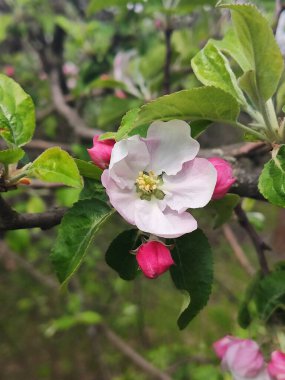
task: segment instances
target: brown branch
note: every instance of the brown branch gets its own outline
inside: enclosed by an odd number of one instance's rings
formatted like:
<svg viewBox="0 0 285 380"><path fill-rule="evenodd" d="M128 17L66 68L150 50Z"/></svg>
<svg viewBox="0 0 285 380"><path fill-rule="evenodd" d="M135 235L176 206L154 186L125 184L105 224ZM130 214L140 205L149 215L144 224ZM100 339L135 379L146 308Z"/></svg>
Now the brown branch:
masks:
<svg viewBox="0 0 285 380"><path fill-rule="evenodd" d="M8 247L3 240L0 240L0 258L4 259L8 259L13 261L15 262L26 272L33 278L37 281L44 286L57 291L59 290L59 287L57 281L51 277L43 274L39 271L30 263L20 256L16 254L12 251Z"/></svg>
<svg viewBox="0 0 285 380"><path fill-rule="evenodd" d="M164 94L169 94L171 90L171 80L170 76L171 58L172 54L171 43L171 39L173 32L173 31L172 27L168 26L167 26L164 32L166 49L165 57L164 72L163 90Z"/></svg>
<svg viewBox="0 0 285 380"><path fill-rule="evenodd" d="M102 325L101 327L104 334L108 339L116 348L133 362L137 366L152 377L161 380L173 380L169 375L155 367L149 362L145 359L139 354L121 338L113 331L108 327L106 325Z"/></svg>
<svg viewBox="0 0 285 380"><path fill-rule="evenodd" d="M55 226L55 225L59 224L63 216L67 209L65 208L56 208L43 213L26 213L20 214L13 210L8 204L1 196L0 199L0 231L23 229L35 228L37 227L45 230Z"/></svg>
<svg viewBox="0 0 285 380"><path fill-rule="evenodd" d="M74 109L69 106L66 102L60 86L60 81L58 73L56 70L52 70L50 74L50 80L53 102L55 108L59 114L65 118L69 125L73 130L76 135L88 139L92 139L97 132L89 128L88 128L85 122Z"/></svg>
<svg viewBox="0 0 285 380"><path fill-rule="evenodd" d="M263 274L263 275L267 275L270 272L266 258L265 253L266 250L270 250L270 248L261 238L257 233L254 228L249 221L245 212L240 204L235 208L235 213L241 226L244 228L251 240L255 248L258 258L260 267Z"/></svg>
<svg viewBox="0 0 285 380"><path fill-rule="evenodd" d="M245 253L239 243L233 231L229 225L225 224L223 227L223 232L226 239L230 245L234 253L236 258L240 264L243 269L251 276L255 274L255 270L249 261Z"/></svg>

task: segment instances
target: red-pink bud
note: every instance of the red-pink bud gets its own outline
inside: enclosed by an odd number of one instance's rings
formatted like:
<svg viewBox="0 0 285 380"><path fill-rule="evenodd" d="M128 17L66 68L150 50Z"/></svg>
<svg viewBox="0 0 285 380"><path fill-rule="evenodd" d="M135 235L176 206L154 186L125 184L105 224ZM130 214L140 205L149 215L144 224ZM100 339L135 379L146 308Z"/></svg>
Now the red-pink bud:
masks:
<svg viewBox="0 0 285 380"><path fill-rule="evenodd" d="M127 97L124 91L120 90L121 89L116 89L115 92L115 96L120 99L124 99L127 98Z"/></svg>
<svg viewBox="0 0 285 380"><path fill-rule="evenodd" d="M112 139L108 139L100 141L99 140L99 135L95 135L93 139L93 147L87 150L94 164L104 170L104 169L108 168L110 162L112 150L114 146L115 142L116 141Z"/></svg>
<svg viewBox="0 0 285 380"><path fill-rule="evenodd" d="M4 71L5 75L10 76L8 77L13 77L15 73L15 68L11 65L7 65L4 67Z"/></svg>
<svg viewBox="0 0 285 380"><path fill-rule="evenodd" d="M284 353L280 351L274 351L271 355L271 360L268 365L268 371L273 378L277 380L281 380L285 379L285 353Z"/></svg>
<svg viewBox="0 0 285 380"><path fill-rule="evenodd" d="M174 264L172 257L169 250L165 245L158 241L150 241L143 244L139 247L136 257L138 263L140 268L146 277L152 279L157 277L162 274L168 270L170 266Z"/></svg>
<svg viewBox="0 0 285 380"><path fill-rule="evenodd" d="M236 180L237 179L233 177L233 173L231 165L226 161L218 157L213 157L208 159L212 164L215 168L217 172L217 180L213 195L212 194L212 199L219 199L225 196L228 191L232 185Z"/></svg>

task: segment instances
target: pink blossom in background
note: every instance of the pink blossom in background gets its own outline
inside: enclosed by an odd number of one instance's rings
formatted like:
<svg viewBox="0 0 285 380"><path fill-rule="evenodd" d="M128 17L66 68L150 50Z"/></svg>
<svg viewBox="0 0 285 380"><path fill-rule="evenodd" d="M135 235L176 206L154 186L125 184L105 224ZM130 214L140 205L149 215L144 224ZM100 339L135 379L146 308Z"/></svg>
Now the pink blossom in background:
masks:
<svg viewBox="0 0 285 380"><path fill-rule="evenodd" d="M4 71L5 75L10 76L8 77L13 77L15 73L15 68L11 65L7 65L4 67Z"/></svg>
<svg viewBox="0 0 285 380"><path fill-rule="evenodd" d="M221 364L223 369L230 372L233 376L233 380L245 380L249 379L260 380L271 380L271 378L266 367L266 363L264 361L263 356L258 345L255 341L247 339L242 339L230 336L227 336L214 343L213 347L218 357L222 360Z"/></svg>
<svg viewBox="0 0 285 380"><path fill-rule="evenodd" d="M186 122L179 120L173 120L167 122L157 121L151 124L148 130L146 139L136 135L116 143L112 152L109 169L104 171L101 178L112 205L129 224L136 225L138 229L161 237L170 238L178 237L197 229L197 223L193 216L186 210L190 208L197 208L204 207L211 199L216 182L217 173L212 164L206 159L196 157L199 150L199 143L190 136L190 128Z"/></svg>
<svg viewBox="0 0 285 380"><path fill-rule="evenodd" d="M126 96L125 92L119 89L118 89L116 90L115 91L115 96L120 99L124 99L128 97Z"/></svg>
<svg viewBox="0 0 285 380"><path fill-rule="evenodd" d="M115 142L116 141L112 139L108 139L100 141L99 139L99 135L95 135L93 139L93 147L87 150L91 159L95 165L104 170L105 169L109 166L112 150L114 146Z"/></svg>
<svg viewBox="0 0 285 380"><path fill-rule="evenodd" d="M148 241L140 246L137 253L136 258L140 268L146 277L152 279L157 277L167 271L174 263L170 252L168 248L162 243L158 241Z"/></svg>
<svg viewBox="0 0 285 380"><path fill-rule="evenodd" d="M215 168L217 172L217 182L214 191L212 199L219 199L225 196L228 191L232 185L236 180L237 179L233 177L233 171L231 165L226 161L218 157L213 157L208 159L212 164Z"/></svg>
<svg viewBox="0 0 285 380"><path fill-rule="evenodd" d="M271 360L268 365L268 370L272 377L277 380L285 380L285 353L284 353L280 351L274 351L271 355Z"/></svg>
<svg viewBox="0 0 285 380"><path fill-rule="evenodd" d="M77 66L72 62L65 62L63 65L63 71L64 75L69 76L76 76L78 74L79 70Z"/></svg>

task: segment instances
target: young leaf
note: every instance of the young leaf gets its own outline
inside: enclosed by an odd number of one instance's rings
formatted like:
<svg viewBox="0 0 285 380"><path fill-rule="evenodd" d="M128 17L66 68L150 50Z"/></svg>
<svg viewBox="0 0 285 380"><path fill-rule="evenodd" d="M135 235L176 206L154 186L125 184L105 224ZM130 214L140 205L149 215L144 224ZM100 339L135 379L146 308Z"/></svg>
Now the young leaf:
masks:
<svg viewBox="0 0 285 380"><path fill-rule="evenodd" d="M105 259L107 264L118 273L121 278L125 280L133 280L139 272L138 270L138 266L135 255L130 252L136 249L140 244L139 235L138 230L132 229L123 232L116 237L112 242L109 247L106 253Z"/></svg>
<svg viewBox="0 0 285 380"><path fill-rule="evenodd" d="M4 75L0 74L0 134L6 141L19 147L24 145L31 140L34 133L35 125L35 111L33 102L30 96L12 79Z"/></svg>
<svg viewBox="0 0 285 380"><path fill-rule="evenodd" d="M117 133L116 134L116 140L118 141L129 136L127 135L132 128L132 124L133 125L139 113L140 109L138 108L134 108L126 113L122 120L121 124Z"/></svg>
<svg viewBox="0 0 285 380"><path fill-rule="evenodd" d="M80 176L79 171L75 163L73 158L66 152L62 150L58 147L52 147L43 152L32 164L29 168L28 174L37 178L43 181L59 183L69 186L78 188L82 187L82 180Z"/></svg>
<svg viewBox="0 0 285 380"><path fill-rule="evenodd" d="M285 145L281 145L280 149L278 150L277 154L275 153L272 159L267 163L266 163L259 179L258 187L262 195L267 199L273 204L278 206L285 207Z"/></svg>
<svg viewBox="0 0 285 380"><path fill-rule="evenodd" d="M81 176L97 180L100 180L102 173L102 169L101 169L92 163L79 159L74 159L75 162L77 166Z"/></svg>
<svg viewBox="0 0 285 380"><path fill-rule="evenodd" d="M148 124L155 120L162 120L166 121L174 119L191 120L189 121L202 120L208 120L226 123L235 122L239 114L240 109L238 103L234 97L219 88L211 87L201 87L177 92L172 94L163 96L152 101L141 107L141 110L134 124L134 127L139 125Z"/></svg>
<svg viewBox="0 0 285 380"><path fill-rule="evenodd" d="M101 201L94 199L88 199L86 200L78 201L64 216L60 225L56 242L51 255L51 259L56 271L59 280L62 284L66 283L78 268L94 238L95 233L99 230L103 223L112 215L113 211L108 205Z"/></svg>
<svg viewBox="0 0 285 380"><path fill-rule="evenodd" d="M240 104L246 104L246 100L240 88L239 88L237 80L230 66L228 61L225 57L212 42L208 42L206 46L199 52L196 55L191 61L191 65L196 76L199 80L202 83L206 86L213 86L221 89L229 93L234 97L235 97Z"/></svg>
<svg viewBox="0 0 285 380"><path fill-rule="evenodd" d="M172 279L175 285L179 290L183 290L189 293L190 297L190 303L183 311L179 317L178 322L179 329L184 329L188 324L201 310L207 303L211 292L213 277L213 262L211 248L206 237L202 231L199 229L175 240L175 246L172 252L172 256L175 262L175 264L170 269Z"/></svg>
<svg viewBox="0 0 285 380"><path fill-rule="evenodd" d="M257 310L261 319L267 321L274 312L280 307L284 310L285 304L285 270L278 270L273 272L266 276L260 281L256 294L255 303L256 301Z"/></svg>
<svg viewBox="0 0 285 380"><path fill-rule="evenodd" d="M15 147L13 148L0 151L0 162L4 164L9 164L16 163L24 156L25 152L20 148Z"/></svg>
<svg viewBox="0 0 285 380"><path fill-rule="evenodd" d="M271 28L265 17L260 13L256 7L252 5L236 4L224 4L220 6L232 10L232 18L235 32L239 41L239 46L244 57L248 64L246 71L253 70L256 78L257 91L260 97L265 101L272 97L276 90L283 70L283 58L274 36Z"/></svg>

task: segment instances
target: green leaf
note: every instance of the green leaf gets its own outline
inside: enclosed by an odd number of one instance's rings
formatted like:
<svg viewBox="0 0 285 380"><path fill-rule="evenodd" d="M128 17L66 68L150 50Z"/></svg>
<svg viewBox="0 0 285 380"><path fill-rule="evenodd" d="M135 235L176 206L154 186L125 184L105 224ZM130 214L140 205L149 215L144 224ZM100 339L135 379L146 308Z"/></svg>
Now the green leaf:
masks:
<svg viewBox="0 0 285 380"><path fill-rule="evenodd" d="M93 179L100 180L103 170L98 167L94 164L90 162L85 161L80 159L74 159L75 162L77 166L81 176Z"/></svg>
<svg viewBox="0 0 285 380"><path fill-rule="evenodd" d="M191 136L196 139L197 138L212 124L212 122L207 120L199 120L191 122L190 126L191 128Z"/></svg>
<svg viewBox="0 0 285 380"><path fill-rule="evenodd" d="M273 158L269 162L265 164L264 168L259 178L259 182L258 186L259 190L264 197L271 203L278 206L285 207L285 145L281 145L278 151L273 152Z"/></svg>
<svg viewBox="0 0 285 380"><path fill-rule="evenodd" d="M178 322L179 329L185 328L188 324L201 310L207 303L211 292L213 277L213 262L211 248L206 237L202 231L198 229L175 240L175 246L172 252L172 256L175 263L170 269L172 279L175 285L179 290L183 290L189 293L191 299L190 303L183 311L179 317Z"/></svg>
<svg viewBox="0 0 285 380"><path fill-rule="evenodd" d="M91 244L97 231L101 228L102 224L112 215L113 211L108 205L101 201L94 199L85 199L87 200L78 201L64 216L60 225L56 242L51 255L51 259L56 271L59 280L62 284L66 283L78 268L79 267Z"/></svg>
<svg viewBox="0 0 285 380"><path fill-rule="evenodd" d="M123 116L122 121L118 131L116 134L116 140L118 141L122 139L127 137L129 132L132 130L132 127L140 111L140 108L134 108L126 113L124 117Z"/></svg>
<svg viewBox="0 0 285 380"><path fill-rule="evenodd" d="M123 232L116 237L112 242L109 247L106 253L105 259L107 264L118 273L121 278L125 280L133 280L139 272L138 269L138 264L135 255L130 252L136 249L141 244L139 231L135 229L131 229Z"/></svg>
<svg viewBox="0 0 285 380"><path fill-rule="evenodd" d="M239 88L237 80L230 66L228 61L225 57L212 42L208 42L206 46L199 52L196 55L191 61L191 65L196 76L199 80L202 83L206 86L213 86L221 89L229 93L234 97L235 97L240 104L246 104L246 100L240 88Z"/></svg>
<svg viewBox="0 0 285 380"><path fill-rule="evenodd" d="M129 1L130 0L92 0L89 4L87 10L87 14L90 15L93 13L98 12L104 9L116 6L119 7L125 7Z"/></svg>
<svg viewBox="0 0 285 380"><path fill-rule="evenodd" d="M35 111L33 102L30 96L12 79L4 75L0 74L0 135L8 142L14 144L19 147L24 145L31 140L34 133L35 125Z"/></svg>
<svg viewBox="0 0 285 380"><path fill-rule="evenodd" d="M73 158L66 152L62 150L58 147L52 147L43 152L31 165L28 170L28 174L37 178L43 181L50 182L61 183L65 185L78 188L82 187L82 180L80 176L79 171L75 163Z"/></svg>
<svg viewBox="0 0 285 380"><path fill-rule="evenodd" d="M25 152L20 148L15 147L13 148L0 151L0 162L4 164L9 164L16 163L24 156Z"/></svg>
<svg viewBox="0 0 285 380"><path fill-rule="evenodd" d="M249 326L252 320L249 307L251 302L254 298L260 281L262 277L260 272L258 272L250 283L247 288L242 302L239 309L238 316L238 322L241 327L245 329Z"/></svg>
<svg viewBox="0 0 285 380"><path fill-rule="evenodd" d="M259 101L258 97L258 93L256 80L255 71L251 70L250 70L246 72L239 78L239 84L240 86L249 97L252 101L254 104L258 105Z"/></svg>
<svg viewBox="0 0 285 380"><path fill-rule="evenodd" d="M233 28L229 28L225 34L222 40L214 40L210 39L211 42L219 49L228 55L230 55L241 68L244 72L245 72L250 69L248 62L241 49L239 40Z"/></svg>
<svg viewBox="0 0 285 380"><path fill-rule="evenodd" d="M174 119L191 120L189 121L202 120L208 120L226 123L231 123L236 121L240 111L238 103L234 97L219 88L211 87L203 87L186 90L163 96L142 106L139 114L133 125L133 128L140 125L148 124L155 120L162 120L166 121Z"/></svg>
<svg viewBox="0 0 285 380"><path fill-rule="evenodd" d="M239 48L244 57L244 62L246 62L246 67L243 68L245 72L252 70L255 74L257 89L259 95L265 101L272 97L276 90L283 70L283 58L279 48L276 42L271 28L267 20L258 10L254 5L240 5L226 4L220 6L232 10L232 19L235 32L239 42Z"/></svg>
<svg viewBox="0 0 285 380"><path fill-rule="evenodd" d="M255 300L259 316L262 320L267 321L271 316L278 308L282 308L284 311L285 305L285 271L279 270L280 271L273 272L264 277L260 282L257 291Z"/></svg>
<svg viewBox="0 0 285 380"><path fill-rule="evenodd" d="M91 199L93 198L98 199L104 202L108 202L108 197L106 193L106 191L102 184L99 181L87 178L84 178L84 187L81 192L80 195L79 199L82 200L87 199Z"/></svg>
<svg viewBox="0 0 285 380"><path fill-rule="evenodd" d="M207 208L214 211L215 214L214 219L214 228L217 228L228 221L231 217L234 209L238 204L240 200L239 196L235 194L226 194L223 198L216 200L211 201Z"/></svg>

